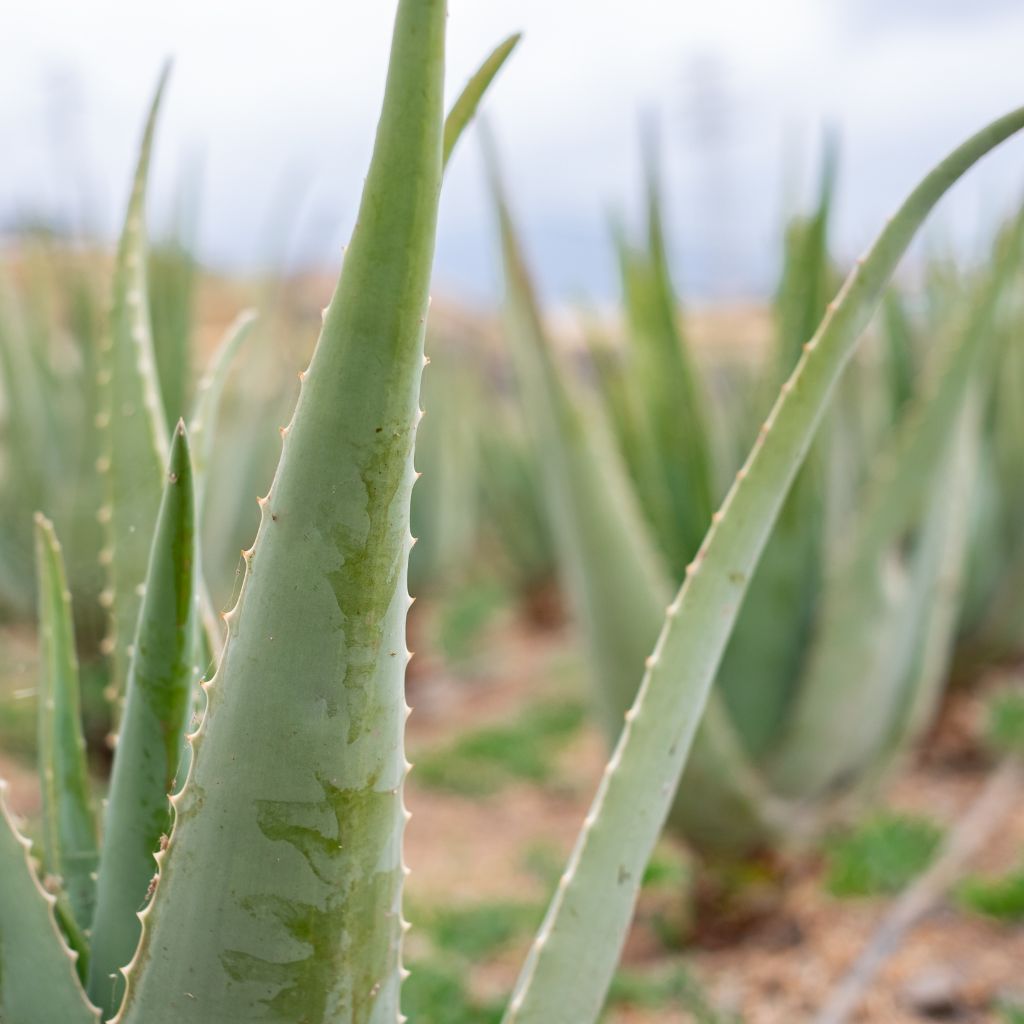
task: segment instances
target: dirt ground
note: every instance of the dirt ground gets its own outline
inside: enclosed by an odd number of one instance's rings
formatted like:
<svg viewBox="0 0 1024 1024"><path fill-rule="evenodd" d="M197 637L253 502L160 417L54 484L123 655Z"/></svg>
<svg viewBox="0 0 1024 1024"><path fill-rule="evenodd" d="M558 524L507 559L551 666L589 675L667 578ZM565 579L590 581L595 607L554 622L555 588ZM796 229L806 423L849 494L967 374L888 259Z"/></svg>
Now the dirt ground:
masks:
<svg viewBox="0 0 1024 1024"><path fill-rule="evenodd" d="M760 891L753 904L726 926L705 908L683 948L667 948L657 927L658 911L644 895L625 956L626 967L640 977L687 963L718 1011L740 1014L747 1024L787 1024L809 1020L877 924L887 903L879 899L836 900L824 891L821 858L814 853L786 858L776 868L778 882ZM545 903L548 887L528 866L531 850L543 849L557 860L568 852L603 766L603 742L585 725L558 753L556 779L542 784L512 782L490 796L460 795L421 784L414 768L406 793L412 816L405 841L409 901L417 905L468 906L505 901ZM1002 1021L992 1006L1000 999L1024 1000L1024 928L988 923L945 904L914 930L887 966L854 1020L896 1024L919 1024L927 1020ZM581 695L582 669L566 629L537 632L508 615L485 637L486 657L455 674L429 655L418 656L408 690L413 706L408 745L412 760L482 726L509 721L525 704L566 694ZM962 693L953 698L934 737L883 794L886 807L925 814L942 823L954 822L992 771L976 747L978 699ZM521 937L497 956L469 970L468 989L483 1000L500 998L512 985L526 940ZM1016 867L1024 850L1024 802L1019 802L972 868L996 872ZM10 803L17 813L30 816L38 810L38 791L31 765L9 756L0 758L0 775L10 782ZM670 1002L644 1008L619 1001L604 1017L609 1024L674 1024L698 1019ZM23 684L33 645L22 636L2 636L7 678ZM414 961L424 940L415 927L407 942ZM677 902L688 905L682 889Z"/></svg>
<svg viewBox="0 0 1024 1024"><path fill-rule="evenodd" d="M645 918L643 904L626 952L627 967L652 973L684 957L717 1009L740 1014L747 1024L789 1024L810 1019L875 929L888 902L881 899L836 899L824 890L820 857L812 853L787 859L781 866L781 884L750 912L750 921L721 933L713 927L697 930L697 944L680 951L666 951ZM588 728L562 754L558 786L513 785L487 800L444 794L417 785L415 768L409 781L407 801L412 813L406 841L411 896L451 899L466 903L547 895L524 867L523 851L545 842L567 854L604 766L604 743ZM1024 1001L1024 928L995 924L961 912L946 904L920 924L888 964L853 1020L886 1024L918 1024L926 1020L1002 1021L993 1007L998 1000ZM571 661L571 643L564 632L537 636L514 625L505 629L492 661L501 668L487 677L456 681L425 672L412 681L409 747L412 751L487 722L500 722L525 701L551 691ZM945 825L956 821L989 777L992 767L978 749L980 700L957 693L925 747L880 796L891 809L925 815ZM1024 851L1024 800L1018 804L970 868L989 873L1017 867ZM689 1012L664 1005L650 1009L615 1008L604 1018L611 1024L681 1024L695 1019ZM508 991L523 953L521 946L472 979L484 993Z"/></svg>

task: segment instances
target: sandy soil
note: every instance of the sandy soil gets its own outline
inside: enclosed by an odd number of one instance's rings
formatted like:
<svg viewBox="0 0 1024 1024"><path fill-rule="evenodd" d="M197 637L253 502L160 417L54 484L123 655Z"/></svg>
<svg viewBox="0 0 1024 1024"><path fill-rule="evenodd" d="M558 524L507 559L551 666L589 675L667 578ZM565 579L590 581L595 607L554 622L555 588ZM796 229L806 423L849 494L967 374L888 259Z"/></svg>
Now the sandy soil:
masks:
<svg viewBox="0 0 1024 1024"><path fill-rule="evenodd" d="M779 884L745 926L697 928L698 941L681 952L666 950L651 926L650 906L642 905L625 959L633 970L656 972L685 958L719 1009L741 1012L748 1024L788 1024L808 1019L876 926L886 904L880 900L836 900L824 892L818 858L809 854L782 862ZM406 839L410 899L422 905L497 901L544 901L544 884L526 867L527 851L540 845L564 856L570 848L603 765L603 742L587 727L560 754L557 783L540 786L513 784L489 798L471 798L424 789L412 772L406 800L413 814ZM991 1008L996 998L1024 998L1024 929L987 923L944 905L918 927L884 971L855 1020L896 1024L919 1024L930 1019L991 1023L1000 1019ZM408 744L412 758L473 728L505 721L528 701L579 692L581 670L566 631L538 633L508 618L489 639L486 665L454 675L428 656L418 657L409 688L413 711ZM885 804L951 823L979 790L991 769L976 750L978 698L959 694L953 701L936 735L884 793ZM1024 848L1024 801L1020 802L972 867L999 872L1019 864ZM481 996L498 996L511 986L523 951L516 947L474 971L470 987ZM11 805L18 814L31 815L38 810L38 791L32 767L9 757L0 757L0 774L11 783ZM618 1008L606 1016L611 1024L674 1024L692 1020L684 1011L664 1006L655 1010ZM929 988L949 996L945 1016L924 1013L915 994ZM31 646L15 640L19 658L27 657ZM414 954L420 941L414 931L409 940Z"/></svg>
<svg viewBox="0 0 1024 1024"><path fill-rule="evenodd" d="M725 945L718 928L707 928L708 941L682 952L666 952L641 916L627 947L626 964L635 969L656 971L684 955L718 1008L741 1013L748 1024L786 1024L809 1019L876 927L887 903L880 899L838 900L823 890L819 858L805 854L781 865L784 881L747 927L734 928ZM407 801L413 814L407 834L406 858L411 868L410 892L414 899L473 901L543 897L536 879L524 867L524 851L542 842L567 854L603 767L604 745L590 729L564 754L558 787L510 786L491 799L467 798L423 790L412 771ZM1024 929L989 923L944 905L919 926L887 966L854 1021L908 1024L934 1019L985 1022L1002 1020L990 1007L998 999L1024 999ZM413 687L410 749L432 744L463 729L500 721L530 696L548 692L568 654L565 635L527 636L514 626L504 631L495 662L512 670L487 679L437 684L424 680L421 702ZM887 786L882 796L885 805L952 824L981 788L992 768L977 751L979 699L963 695L955 697L935 735L910 765ZM1024 800L971 867L997 873L1017 866L1024 850ZM473 979L481 995L502 992L513 982L522 950L514 950ZM606 1019L615 1024L670 1024L692 1020L684 1011L663 1007L656 1010L614 1010ZM947 1002L928 1014L923 1004Z"/></svg>

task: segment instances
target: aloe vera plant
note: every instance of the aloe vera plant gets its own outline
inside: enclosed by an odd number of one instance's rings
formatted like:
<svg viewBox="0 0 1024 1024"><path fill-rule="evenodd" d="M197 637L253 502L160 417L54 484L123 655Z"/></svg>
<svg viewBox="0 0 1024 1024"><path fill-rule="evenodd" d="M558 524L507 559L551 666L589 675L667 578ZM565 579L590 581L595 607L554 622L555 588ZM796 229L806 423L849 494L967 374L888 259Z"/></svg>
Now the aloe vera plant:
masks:
<svg viewBox="0 0 1024 1024"><path fill-rule="evenodd" d="M65 804L87 809L78 733L71 680L41 719L62 742L44 746L43 776L63 788L45 814L56 830L45 851L67 889L60 895L81 918L73 936L92 1007L80 993L75 1013L63 1012L65 954L58 943L44 952L27 997L3 969L0 997L4 1018L155 1020L380 1020L397 1018L402 922L400 913L404 698L408 510L429 277L442 165L514 40L504 44L468 85L445 137L442 101L446 10L443 0L405 0L399 5L386 98L356 231L291 423L271 492L260 500L262 521L216 673L204 686L203 722L183 746L200 638L193 627L201 587L194 541L193 483L184 427L166 444L146 311L143 214L144 186L163 80L150 114L115 272L115 303L101 371L108 499L100 518L109 528L116 657L122 666L126 695L94 901L72 899L83 872L87 890L93 875L77 829L66 835ZM52 662L67 660L70 631L66 594L57 587L64 628L43 633ZM266 769L237 771L237 753L259 737ZM46 922L50 908L26 894L27 912ZM77 750L76 790L68 773L54 770ZM140 553L152 537L147 570L139 570ZM210 417L206 408L195 424L200 437ZM25 859L13 831L10 849ZM282 605L281 586L294 596Z"/></svg>
<svg viewBox="0 0 1024 1024"><path fill-rule="evenodd" d="M798 364L784 384L763 429L718 511L680 590L667 608L654 649L573 852L518 981L504 1022L595 1021L625 937L644 867L670 811L677 783L696 740L701 714L706 708L717 668L737 618L743 592L842 373L896 265L925 217L953 182L996 145L1024 127L1024 107L992 123L956 149L921 181L854 269L814 335L804 344ZM524 296L506 216L506 257L513 266L514 297Z"/></svg>
<svg viewBox="0 0 1024 1024"><path fill-rule="evenodd" d="M979 447L977 416L963 412L984 371L976 368L997 334L1002 299L1020 259L1020 220L1001 238L991 273L968 322L944 333L932 384L904 400L897 414L883 404L884 430L856 419L875 391L850 372L788 494L762 558L744 585L736 624L717 670L717 681L673 810L672 821L688 838L706 849L732 854L807 835L819 818L809 810L877 779L879 766L926 724L951 654L967 529L942 496L970 491ZM702 556L694 520L713 525L708 496L721 494L714 452L728 452L731 441L713 437L706 412L690 406L695 368L686 365L667 269L657 184L649 184L647 244L637 251L618 238L634 360L614 375L598 363L599 402L588 401L545 333L492 157L492 177L501 225L509 302L508 335L545 467L545 486L563 568L590 651L599 709L611 740L616 739L671 593L672 582L693 571ZM816 212L790 229L780 302L778 339L760 390L775 393L802 351L797 340L826 302L831 274L825 240L833 174L829 157ZM727 410L740 423L750 418L745 405ZM755 431L764 436L771 418Z"/></svg>
<svg viewBox="0 0 1024 1024"><path fill-rule="evenodd" d="M39 523L44 657L55 706L41 706L44 782L51 771L57 788L46 810L47 855L64 873L42 885L9 813L0 816L0 1015L7 1024L112 1020L118 1024L270 1020L302 1024L400 1020L402 858L405 700L403 690L409 507L430 268L445 147L442 99L446 10L443 0L399 0L384 104L358 221L293 418L284 430L281 460L269 493L259 500L262 518L214 677L201 685L206 701L199 726L186 738L201 582L195 547L195 486L186 428L179 424L169 443L127 665L123 713L92 912L69 883L91 880L91 807L74 720L75 672L68 645L70 613L51 530ZM736 613L744 581L754 567L842 367L896 260L936 199L971 163L1024 123L1022 110L970 140L924 182L893 221L811 343L702 548L702 558L676 600L572 861L509 1007L507 1019L582 1024L596 1019L625 930L642 869L661 826ZM139 281L122 275L115 287L130 288ZM77 969L64 940L78 947Z"/></svg>

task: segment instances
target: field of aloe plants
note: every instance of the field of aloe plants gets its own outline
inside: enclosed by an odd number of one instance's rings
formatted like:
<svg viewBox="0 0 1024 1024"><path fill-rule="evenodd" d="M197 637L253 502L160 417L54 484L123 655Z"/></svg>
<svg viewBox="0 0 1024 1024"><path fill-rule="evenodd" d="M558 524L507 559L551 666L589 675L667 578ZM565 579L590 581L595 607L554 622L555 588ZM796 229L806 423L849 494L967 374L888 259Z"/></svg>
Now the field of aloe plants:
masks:
<svg viewBox="0 0 1024 1024"><path fill-rule="evenodd" d="M544 308L517 228L515 184L502 169L500 122L473 124L489 89L515 88L515 35L489 55L445 112L445 0L398 0L384 103L354 231L338 279L228 280L203 269L182 239L148 241L146 193L169 73L161 73L143 131L117 249L41 232L20 234L0 262L0 929L1 1024L329 1024L640 1024L654 1022L1022 1021L1024 814L1022 810L1024 589L1024 209L1009 211L982 260L905 253L949 187L1024 125L1024 107L981 128L923 176L862 257L845 267L830 244L838 156L826 146L815 200L789 217L774 302L694 312L675 288L658 145L646 138L643 223L614 222L608 241L621 277L617 315L579 314L570 332ZM439 202L448 160L462 139L484 149L502 309L479 315L429 291Z"/></svg>

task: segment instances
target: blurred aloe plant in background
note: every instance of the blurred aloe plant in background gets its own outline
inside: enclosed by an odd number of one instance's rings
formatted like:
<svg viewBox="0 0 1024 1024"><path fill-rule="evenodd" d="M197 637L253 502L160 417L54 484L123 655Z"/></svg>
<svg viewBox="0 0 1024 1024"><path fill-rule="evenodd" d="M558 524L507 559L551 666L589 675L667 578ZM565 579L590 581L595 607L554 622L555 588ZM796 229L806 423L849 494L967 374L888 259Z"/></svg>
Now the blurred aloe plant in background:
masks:
<svg viewBox="0 0 1024 1024"><path fill-rule="evenodd" d="M113 276L113 315L96 349L107 605L112 615L119 725L109 803L100 811L92 797L81 734L72 606L55 529L42 515L36 521L41 658L39 744L43 813L39 866L5 807L0 808L0 1015L6 1024L281 1021L290 1024L382 1024L400 1019L403 935L404 729L410 511L431 264L444 163L517 38L500 45L443 117L446 5L443 0L399 0L383 108L354 233L291 419L270 490L258 500L260 522L222 643L206 594L207 559L197 539L224 379L250 322L236 320L195 395L187 422L168 423L148 315L143 197L162 83L148 121ZM744 752L711 688L748 585L859 337L897 262L935 202L974 162L1024 124L1019 110L976 134L924 179L887 227L801 354L723 503L714 491L711 449L687 462L683 487L704 479L710 531L694 526L695 549L680 594L669 603L667 578L642 530L621 542L627 514L642 522L619 462L594 457L583 411L545 343L504 205L501 214L512 304L525 335L519 361L549 431L549 455L539 463L546 485L565 474L555 525L560 546L575 528L585 557L568 564L597 622L611 600L657 634L635 702L630 654L639 634L608 631L627 673L607 699L627 721L504 1020L586 1024L598 1018L644 872L703 717L693 763L735 774L687 776L682 794L698 808L726 793L716 821L735 813L739 830L754 811ZM958 473L977 431L968 394L983 358L1004 267L1014 267L1022 228L1014 224L970 331L953 333L935 389L922 391L918 418L899 430L855 528L865 552L908 548L906 583L887 610L913 626L891 688L915 708L925 688L903 682L930 650L934 603L919 622L915 584L936 571L954 529L933 500L934 467ZM665 331L669 290L655 245L637 293L655 304L650 330ZM855 565L839 597L875 611L876 558ZM836 772L810 744L818 781ZM895 479L903 497L895 507L886 501ZM577 517L579 493L593 504ZM804 753L801 736L784 751Z"/></svg>
<svg viewBox="0 0 1024 1024"><path fill-rule="evenodd" d="M994 348L1011 324L1006 300L1020 272L1024 215L1007 225L960 314L942 321L929 352L914 351L900 298L894 291L885 299L887 338L846 370L821 429L789 492L762 558L750 579L674 809L673 821L688 838L707 849L734 853L805 834L823 818L807 812L876 781L883 766L931 721L956 636L975 482L987 448L979 413L984 391L994 383ZM736 455L766 431L771 398L785 383L837 285L827 243L835 173L834 150L827 150L816 209L789 222L775 313L775 338L757 376L727 390L717 411L685 334L669 274L660 190L653 155L648 151L646 230L641 246L614 232L624 298L627 347L591 341L596 387L588 391L546 332L529 283L491 154L491 175L502 229L510 317L507 332L535 439L562 567L590 651L597 703L611 739L617 738L672 588L699 564L700 543L730 480L743 471Z"/></svg>

